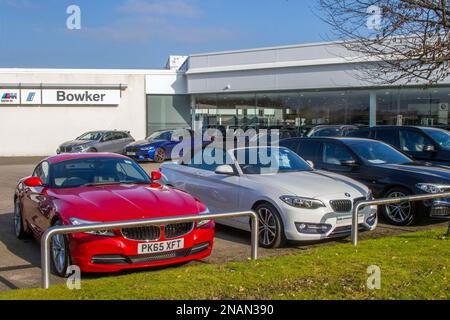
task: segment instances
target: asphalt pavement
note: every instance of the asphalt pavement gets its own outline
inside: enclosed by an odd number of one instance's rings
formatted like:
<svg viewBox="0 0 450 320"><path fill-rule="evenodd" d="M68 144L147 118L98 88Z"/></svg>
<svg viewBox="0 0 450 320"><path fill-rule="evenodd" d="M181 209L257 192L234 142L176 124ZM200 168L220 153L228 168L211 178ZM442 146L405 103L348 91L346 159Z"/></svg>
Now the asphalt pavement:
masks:
<svg viewBox="0 0 450 320"><path fill-rule="evenodd" d="M36 164L44 157L35 157L31 158L0 158L0 291L24 288L39 287L41 274L40 265L40 247L38 241L32 239L28 240L19 240L15 237L13 223L13 195L16 184L19 179L32 173ZM224 263L230 261L238 261L247 260L250 255L250 233L218 225L216 232L215 245L212 256L200 262L193 262L189 264L204 263ZM361 239L372 238L446 226L446 223L426 222L420 226L406 227L396 227L380 223L375 231L361 234ZM260 257L294 254L300 250L309 250L315 246L328 245L340 242L349 242L349 238L344 239L337 239L320 243L311 244L291 243L285 248L270 250L259 249ZM158 168L157 164L145 163L141 166L148 172ZM85 278L114 276L114 274L96 274L94 275L84 275ZM52 284L63 283L64 279L52 276L51 280ZM126 271L129 272L152 272L152 268L138 271Z"/></svg>

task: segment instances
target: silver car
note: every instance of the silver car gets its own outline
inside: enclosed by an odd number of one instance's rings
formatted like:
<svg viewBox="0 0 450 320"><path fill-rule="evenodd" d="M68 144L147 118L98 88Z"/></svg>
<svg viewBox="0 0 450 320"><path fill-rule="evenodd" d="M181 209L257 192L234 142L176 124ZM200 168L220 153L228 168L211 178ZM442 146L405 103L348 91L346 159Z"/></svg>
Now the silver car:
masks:
<svg viewBox="0 0 450 320"><path fill-rule="evenodd" d="M66 153L99 152L123 153L126 145L136 140L126 131L92 131L84 134L74 140L66 142L60 145L56 152L57 154Z"/></svg>
<svg viewBox="0 0 450 320"><path fill-rule="evenodd" d="M355 202L373 198L367 186L344 176L328 172L315 170L304 160L288 149L275 147L245 148L226 150L219 148L208 147L193 156L177 163L164 163L161 168L166 184L187 192L201 200L213 212L228 212L254 210L259 216L260 220L259 240L262 247L270 248L282 246L286 240L305 241L314 241L329 238L346 236L350 234L352 221L352 210ZM373 206L365 208L359 212L359 225L362 230L375 230L377 223L377 207ZM250 225L248 218L237 218L226 220L219 220L218 223L249 231ZM265 157L269 158L270 164L265 161Z"/></svg>

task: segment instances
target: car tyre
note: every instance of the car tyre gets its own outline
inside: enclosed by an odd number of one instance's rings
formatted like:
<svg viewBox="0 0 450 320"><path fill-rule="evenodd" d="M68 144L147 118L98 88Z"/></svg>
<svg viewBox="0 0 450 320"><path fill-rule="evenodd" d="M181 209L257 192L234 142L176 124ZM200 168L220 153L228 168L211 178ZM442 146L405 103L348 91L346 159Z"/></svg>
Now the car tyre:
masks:
<svg viewBox="0 0 450 320"><path fill-rule="evenodd" d="M277 248L282 246L286 243L286 239L285 235L283 222L279 213L277 209L272 205L268 203L264 203L257 206L255 210L259 218L259 228L258 233L259 245L264 248Z"/></svg>
<svg viewBox="0 0 450 320"><path fill-rule="evenodd" d="M393 225L400 226L406 226L411 225L418 220L418 205L414 202L404 202L400 204L396 204L380 206L380 209L385 220L389 223ZM395 187L387 191L384 196L385 198L402 197L407 196L413 193L407 189L399 187Z"/></svg>
<svg viewBox="0 0 450 320"><path fill-rule="evenodd" d="M16 237L19 239L26 239L30 237L30 234L26 231L24 227L24 223L23 219L22 212L19 200L15 200L14 205L14 225Z"/></svg>
<svg viewBox="0 0 450 320"><path fill-rule="evenodd" d="M86 151L89 153L96 153L99 151L95 148L90 148Z"/></svg>
<svg viewBox="0 0 450 320"><path fill-rule="evenodd" d="M52 268L54 273L61 277L68 277L68 269L70 265L70 254L67 236L65 235L57 234L52 237L50 246L51 254ZM52 226L62 226L62 222L58 219Z"/></svg>
<svg viewBox="0 0 450 320"><path fill-rule="evenodd" d="M166 153L164 149L162 148L157 148L155 151L154 156L153 158L154 162L159 163L163 163L166 159Z"/></svg>

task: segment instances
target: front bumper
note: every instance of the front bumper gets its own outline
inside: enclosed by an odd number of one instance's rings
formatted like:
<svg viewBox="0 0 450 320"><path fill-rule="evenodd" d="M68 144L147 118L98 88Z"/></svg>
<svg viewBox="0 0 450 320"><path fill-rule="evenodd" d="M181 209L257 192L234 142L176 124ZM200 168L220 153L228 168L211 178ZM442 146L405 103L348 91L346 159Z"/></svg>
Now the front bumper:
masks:
<svg viewBox="0 0 450 320"><path fill-rule="evenodd" d="M295 208L284 204L282 209L285 214L285 219L284 224L286 237L290 240L301 241L314 241L347 236L351 234L352 216L351 212L344 213L328 212L321 210L308 210ZM360 231L370 231L375 229L378 222L376 206L369 206L360 210L358 217L358 225Z"/></svg>
<svg viewBox="0 0 450 320"><path fill-rule="evenodd" d="M126 149L124 153L127 156L135 160L140 161L153 161L154 155L155 150L145 151L137 149Z"/></svg>
<svg viewBox="0 0 450 320"><path fill-rule="evenodd" d="M161 266L203 259L210 255L213 247L214 231L214 223L210 223L207 227L197 228L188 234L179 238L184 238L184 248L176 251L172 251L161 253L138 255L138 243L146 243L146 241L141 241L129 240L121 236L111 237L104 237L85 234L74 234L69 236L69 242L72 264L79 266L82 272L117 272L123 270ZM164 241L168 239L162 238L157 241Z"/></svg>
<svg viewBox="0 0 450 320"><path fill-rule="evenodd" d="M430 218L435 219L446 219L450 218L450 199L436 199L434 200L424 201L423 203L425 207L429 208L429 214Z"/></svg>

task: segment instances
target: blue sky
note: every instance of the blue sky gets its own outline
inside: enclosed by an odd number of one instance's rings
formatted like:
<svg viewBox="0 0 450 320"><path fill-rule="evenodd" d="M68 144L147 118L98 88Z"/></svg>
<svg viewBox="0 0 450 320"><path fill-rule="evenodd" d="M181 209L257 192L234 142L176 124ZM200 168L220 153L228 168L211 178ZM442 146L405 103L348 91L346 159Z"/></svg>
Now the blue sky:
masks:
<svg viewBox="0 0 450 320"><path fill-rule="evenodd" d="M0 67L100 68L159 68L164 65L169 54L184 54L314 42L327 40L327 25L311 12L317 0L70 0L0 0ZM81 30L67 30L66 25L67 15L66 10L70 4L77 4L81 9Z"/></svg>

